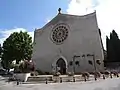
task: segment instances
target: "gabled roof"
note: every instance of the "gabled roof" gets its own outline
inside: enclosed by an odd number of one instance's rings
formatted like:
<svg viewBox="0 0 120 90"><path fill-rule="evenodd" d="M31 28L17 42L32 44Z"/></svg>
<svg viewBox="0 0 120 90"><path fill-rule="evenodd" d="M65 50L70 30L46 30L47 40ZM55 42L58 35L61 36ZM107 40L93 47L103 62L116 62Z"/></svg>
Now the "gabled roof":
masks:
<svg viewBox="0 0 120 90"><path fill-rule="evenodd" d="M43 27L35 30L38 30L36 31L41 30L50 25L52 22L53 21L59 17L62 16L62 17L67 16L73 18L86 18L93 15L96 15L96 11L92 12L94 13L90 13L85 15L75 15L65 14L61 13L56 15L53 19L43 26Z"/></svg>

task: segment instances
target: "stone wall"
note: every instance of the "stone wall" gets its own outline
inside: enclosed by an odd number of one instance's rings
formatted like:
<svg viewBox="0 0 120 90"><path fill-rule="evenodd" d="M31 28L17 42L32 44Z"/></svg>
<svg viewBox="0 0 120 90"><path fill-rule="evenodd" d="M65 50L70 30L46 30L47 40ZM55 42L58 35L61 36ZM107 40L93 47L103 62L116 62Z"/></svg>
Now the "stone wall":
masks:
<svg viewBox="0 0 120 90"><path fill-rule="evenodd" d="M76 71L79 72L88 71L92 71L94 70L94 66L93 65L89 65L88 60L90 60L93 62L94 62L92 57L83 57L82 56L82 55L93 54L95 55L95 60L100 59L101 61L101 65L98 65L96 64L97 69L101 71L104 69L103 58L104 60L103 50L99 33L98 27L97 25L96 14L95 12L84 16L76 16L72 15L60 14L57 16L55 18L42 28L35 31L34 47L33 58L33 59L36 63L36 69L39 69L43 71L47 71L51 72L52 71L52 67L54 67L56 66L56 62L59 58L63 57L66 62L67 66L67 71L72 71L73 69L74 68L69 65L69 62L73 60L73 56L76 55L80 55L81 57L79 58L75 59L77 60L81 63L80 64L79 66L75 66ZM68 25L69 27L69 33L68 37L64 42L63 44L59 45L57 45L51 41L51 33L54 26L59 23L64 23Z"/></svg>

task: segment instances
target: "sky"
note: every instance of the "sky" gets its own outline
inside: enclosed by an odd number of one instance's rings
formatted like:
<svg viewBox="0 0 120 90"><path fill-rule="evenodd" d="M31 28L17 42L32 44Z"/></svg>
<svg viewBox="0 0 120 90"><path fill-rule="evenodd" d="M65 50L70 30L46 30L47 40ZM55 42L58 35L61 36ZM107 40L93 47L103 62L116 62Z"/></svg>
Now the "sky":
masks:
<svg viewBox="0 0 120 90"><path fill-rule="evenodd" d="M2 44L5 39L12 33L16 31L18 32L22 30L23 31L27 31L33 38L35 28L40 28L46 24L48 22L54 17L56 16L58 12L57 13L58 8L62 8L62 13L66 13L74 15L84 15L90 13L91 13L96 10L98 25L98 26L101 30L102 34L102 38L104 46L105 49L106 47L106 35L108 35L109 37L110 32L114 29L118 34L119 37L120 35L120 24L119 26L120 20L120 4L119 6L120 0L0 0L0 43Z"/></svg>

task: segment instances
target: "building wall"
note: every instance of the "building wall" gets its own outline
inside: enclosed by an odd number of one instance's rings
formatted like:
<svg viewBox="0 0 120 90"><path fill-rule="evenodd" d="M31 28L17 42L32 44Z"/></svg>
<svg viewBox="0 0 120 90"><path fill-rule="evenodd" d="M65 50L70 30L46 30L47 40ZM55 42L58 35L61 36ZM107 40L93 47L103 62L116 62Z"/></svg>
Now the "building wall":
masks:
<svg viewBox="0 0 120 90"><path fill-rule="evenodd" d="M98 29L96 17L96 13L95 12L93 13L88 15L82 16L75 16L71 15L61 14L57 16L50 22L46 25L40 30L35 30L35 38L34 42L35 42L34 46L33 59L36 63L36 68L41 70L43 71L47 71L51 72L52 71L52 67L55 67L56 65L56 61L61 57L65 59L67 65L67 69L68 71L72 71L73 69L73 67L69 65L69 62L73 60L73 56L76 55L80 55L81 57L74 59L80 62L80 65L75 67L76 68L76 72L91 71L95 70L94 69L94 67L92 65L88 64L88 60L92 60L93 62L93 58L91 57L82 57L82 55L85 54L85 55L89 54L93 54L95 55L95 59L100 59L102 63L101 65L95 64L98 70L103 70L103 59L104 59L102 46ZM53 27L59 23L66 23L69 27L69 33L68 37L64 42L63 44L59 45L57 45L51 41L50 36L51 38L51 32Z"/></svg>

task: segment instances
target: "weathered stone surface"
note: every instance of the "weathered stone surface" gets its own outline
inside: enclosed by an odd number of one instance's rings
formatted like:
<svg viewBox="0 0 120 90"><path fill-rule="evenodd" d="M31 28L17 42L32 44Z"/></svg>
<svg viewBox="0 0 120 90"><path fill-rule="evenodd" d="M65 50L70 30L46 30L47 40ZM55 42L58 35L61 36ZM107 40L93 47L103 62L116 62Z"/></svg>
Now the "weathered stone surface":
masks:
<svg viewBox="0 0 120 90"><path fill-rule="evenodd" d="M82 72L87 71L91 72L95 70L94 65L93 57L91 56L87 56L87 54L94 54L95 56L95 60L98 60L99 58L101 64L99 65L96 63L95 65L98 71L102 71L104 70L103 61L104 58L102 45L101 40L99 33L99 29L97 23L96 16L96 12L83 16L78 16L63 14L59 14L52 20L42 28L35 31L35 36L34 43L35 41L33 55L32 59L34 60L36 64L36 68L41 70L49 72L56 71L56 63L59 58L63 58L66 64L66 67L67 71L72 72L73 70L73 66L71 66L70 67L69 62L73 60L73 56L76 55L80 55L80 57L79 58L75 58L75 61L79 61L79 65L75 65L75 71L78 72ZM59 24L61 23L65 23L69 28L68 36L61 45L57 45L51 41L51 34L53 29L55 25ZM93 65L89 64L89 60L93 61ZM86 57L81 57L84 55ZM40 30L40 35L39 33Z"/></svg>

